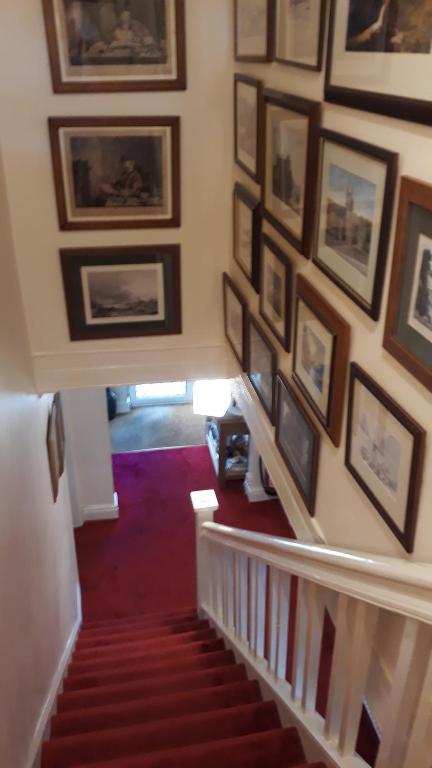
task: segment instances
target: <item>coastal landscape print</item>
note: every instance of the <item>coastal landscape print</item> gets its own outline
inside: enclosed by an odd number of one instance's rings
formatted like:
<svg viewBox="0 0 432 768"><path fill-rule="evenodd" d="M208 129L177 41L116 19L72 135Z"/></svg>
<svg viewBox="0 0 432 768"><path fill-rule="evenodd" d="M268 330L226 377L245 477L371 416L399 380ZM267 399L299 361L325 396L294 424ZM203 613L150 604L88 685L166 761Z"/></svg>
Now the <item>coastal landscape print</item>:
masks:
<svg viewBox="0 0 432 768"><path fill-rule="evenodd" d="M359 420L356 436L358 443L358 449L363 462L389 493L396 497L398 491L401 457L401 445L392 432L388 430L389 425L386 413L384 409L373 412L362 410Z"/></svg>
<svg viewBox="0 0 432 768"><path fill-rule="evenodd" d="M349 0L349 12L346 39L346 50L350 51L413 54L430 54L432 50L432 5L431 0Z"/></svg>
<svg viewBox="0 0 432 768"><path fill-rule="evenodd" d="M421 234L419 238L413 284L408 321L409 325L422 335L432 344L432 239L425 235Z"/></svg>
<svg viewBox="0 0 432 768"><path fill-rule="evenodd" d="M81 267L81 274L86 324L91 325L116 323L146 322L163 321L165 317L163 274L163 267L160 263L146 265L128 265L93 267Z"/></svg>

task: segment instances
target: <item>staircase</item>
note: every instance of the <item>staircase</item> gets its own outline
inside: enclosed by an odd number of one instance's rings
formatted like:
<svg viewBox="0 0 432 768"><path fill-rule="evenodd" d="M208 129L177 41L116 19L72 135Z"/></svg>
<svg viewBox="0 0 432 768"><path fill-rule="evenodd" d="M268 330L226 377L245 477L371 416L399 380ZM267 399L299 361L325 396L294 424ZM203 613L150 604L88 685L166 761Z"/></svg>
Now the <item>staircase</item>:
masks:
<svg viewBox="0 0 432 768"><path fill-rule="evenodd" d="M263 701L257 681L247 679L245 665L236 663L233 652L228 650L207 621L201 621L193 610L182 614L140 615L124 619L88 623L83 625L57 705L57 713L52 719L50 740L43 744L42 768L196 768L289 768L325 768L322 763L307 763L296 728L282 728L274 701Z"/></svg>

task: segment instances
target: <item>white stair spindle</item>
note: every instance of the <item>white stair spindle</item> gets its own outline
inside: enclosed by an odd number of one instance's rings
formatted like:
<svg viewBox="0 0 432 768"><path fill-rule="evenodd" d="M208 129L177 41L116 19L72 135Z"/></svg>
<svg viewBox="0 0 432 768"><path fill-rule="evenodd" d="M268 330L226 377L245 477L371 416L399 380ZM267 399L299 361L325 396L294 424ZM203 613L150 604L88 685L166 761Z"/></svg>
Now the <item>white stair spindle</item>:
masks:
<svg viewBox="0 0 432 768"><path fill-rule="evenodd" d="M266 627L266 617L267 575L267 567L265 563L259 561L257 565L257 579L256 624L256 653L258 657L263 658L265 649Z"/></svg>
<svg viewBox="0 0 432 768"><path fill-rule="evenodd" d="M305 658L304 683L303 687L302 704L303 709L307 711L315 711L318 682L324 619L325 603L326 591L315 584L311 583L308 586L308 604Z"/></svg>
<svg viewBox="0 0 432 768"><path fill-rule="evenodd" d="M427 653L423 679L419 693L416 710L409 735L405 758L402 764L403 768L430 768L431 764L431 735L432 713L432 653L430 649Z"/></svg>
<svg viewBox="0 0 432 768"><path fill-rule="evenodd" d="M250 584L249 589L249 646L253 654L256 654L257 624L257 596L258 592L257 585L257 575L258 563L256 559L253 558L250 560L249 575Z"/></svg>
<svg viewBox="0 0 432 768"><path fill-rule="evenodd" d="M248 558L243 555L239 555L239 570L240 582L239 587L240 601L240 637L242 641L246 642L248 637L248 562Z"/></svg>
<svg viewBox="0 0 432 768"><path fill-rule="evenodd" d="M326 738L330 741L337 741L340 730L342 714L343 694L347 670L346 670L350 644L349 633L349 606L353 604L346 595L339 594L337 603L335 637L331 670L325 725L325 732Z"/></svg>
<svg viewBox="0 0 432 768"><path fill-rule="evenodd" d="M302 700L303 694L305 665L306 643L308 617L309 583L303 579L298 579L297 606L295 624L294 666L293 668L292 697L295 700Z"/></svg>
<svg viewBox="0 0 432 768"><path fill-rule="evenodd" d="M270 673L276 674L278 641L279 621L279 582L281 574L276 568L270 566L270 606L269 629L269 657L268 661Z"/></svg>
<svg viewBox="0 0 432 768"><path fill-rule="evenodd" d="M231 549L227 549L226 554L226 613L226 621L227 625L230 629L234 627L234 554Z"/></svg>
<svg viewBox="0 0 432 768"><path fill-rule="evenodd" d="M277 653L276 674L279 679L285 680L286 676L287 662L288 642L289 632L291 631L290 618L291 579L290 575L286 573L281 573L279 581L279 620L277 644Z"/></svg>

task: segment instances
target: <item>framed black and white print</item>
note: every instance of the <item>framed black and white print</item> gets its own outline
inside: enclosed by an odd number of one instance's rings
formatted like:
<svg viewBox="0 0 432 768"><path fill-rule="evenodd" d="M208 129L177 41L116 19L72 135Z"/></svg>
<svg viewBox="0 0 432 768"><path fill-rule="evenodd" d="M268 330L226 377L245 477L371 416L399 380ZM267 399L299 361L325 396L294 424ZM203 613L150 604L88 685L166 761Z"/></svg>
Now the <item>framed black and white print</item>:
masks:
<svg viewBox="0 0 432 768"><path fill-rule="evenodd" d="M233 200L234 228L234 245L233 252L234 258L244 274L251 283L257 293L259 292L260 270L259 266L260 252L261 210L260 201L256 198L241 184L237 183L234 189Z"/></svg>
<svg viewBox="0 0 432 768"><path fill-rule="evenodd" d="M352 362L351 367L346 451L346 466L355 479L407 552L413 552L418 504L421 484L426 433L361 367Z"/></svg>
<svg viewBox="0 0 432 768"><path fill-rule="evenodd" d="M78 249L64 249L60 251L63 280L71 341L143 336L180 334L182 330L181 315L180 249L179 245L155 245L149 246Z"/></svg>
<svg viewBox="0 0 432 768"><path fill-rule="evenodd" d="M246 371L246 343L247 321L247 303L245 299L235 283L227 273L223 273L224 322L225 334L235 356L243 371Z"/></svg>
<svg viewBox="0 0 432 768"><path fill-rule="evenodd" d="M43 0L43 4L53 86L56 93L181 90L186 87L185 19L184 0L88 0Z"/></svg>
<svg viewBox="0 0 432 768"><path fill-rule="evenodd" d="M261 242L260 314L284 349L289 352L291 348L291 336L293 297L294 273L292 262L276 244L266 235L262 235Z"/></svg>
<svg viewBox="0 0 432 768"><path fill-rule="evenodd" d="M116 118L49 118L49 126L59 223L62 230L83 229L146 228L175 227L180 225L180 121L178 117Z"/></svg>
<svg viewBox="0 0 432 768"><path fill-rule="evenodd" d="M318 71L322 69L326 0L275 0L276 4L275 19L275 41L274 50L275 58L278 62L309 70Z"/></svg>
<svg viewBox="0 0 432 768"><path fill-rule="evenodd" d="M264 106L265 162L263 192L263 201L264 215L279 232L304 256L309 257L312 244L318 151L318 134L320 125L321 105L317 102L267 89L263 93Z"/></svg>
<svg viewBox="0 0 432 768"><path fill-rule="evenodd" d="M276 397L277 406L276 421L276 444L302 498L310 515L314 516L318 471L320 444L320 435L297 395L283 374L279 371L276 380L277 384Z"/></svg>
<svg viewBox="0 0 432 768"><path fill-rule="evenodd" d="M272 54L274 12L274 0L234 0L234 12L235 60L240 61L254 62L271 61Z"/></svg>
<svg viewBox="0 0 432 768"><path fill-rule="evenodd" d="M388 115L401 119L432 125L432 96L430 85L432 74L432 32L430 0L335 0L331 0L331 13L325 96L326 100L351 107Z"/></svg>
<svg viewBox="0 0 432 768"><path fill-rule="evenodd" d="M236 74L234 78L234 103L235 161L256 183L260 184L262 175L262 144L261 140L262 126L262 116L261 85L260 81L244 75Z"/></svg>
<svg viewBox="0 0 432 768"><path fill-rule="evenodd" d="M398 155L384 149L326 130L322 130L320 144L320 184L317 210L318 214L317 229L313 259L317 266L375 321L379 318L397 175Z"/></svg>
<svg viewBox="0 0 432 768"><path fill-rule="evenodd" d="M275 389L275 381L277 365L277 353L266 334L253 316L249 314L248 319L247 342L247 370L250 381L256 392L266 413L272 424L274 423Z"/></svg>

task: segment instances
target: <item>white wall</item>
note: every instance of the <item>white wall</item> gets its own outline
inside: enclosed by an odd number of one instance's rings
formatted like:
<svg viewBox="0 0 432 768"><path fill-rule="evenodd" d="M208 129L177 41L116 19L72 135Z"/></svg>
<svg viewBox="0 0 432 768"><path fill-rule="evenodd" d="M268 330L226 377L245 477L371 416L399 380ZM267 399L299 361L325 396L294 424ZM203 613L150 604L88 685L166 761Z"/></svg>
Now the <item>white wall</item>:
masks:
<svg viewBox="0 0 432 768"><path fill-rule="evenodd" d="M1 254L0 307L0 619L0 765L6 768L29 768L38 737L37 724L63 653L80 617L78 584L68 488L65 475L61 478L58 502L53 505L46 448L46 429L51 396L39 397L35 394L31 371L31 361L15 267L1 163L0 157L0 232Z"/></svg>

